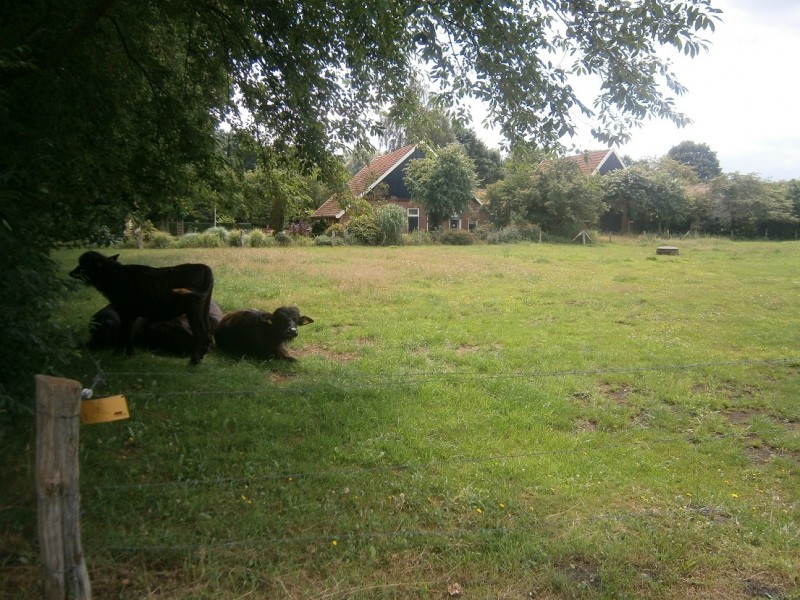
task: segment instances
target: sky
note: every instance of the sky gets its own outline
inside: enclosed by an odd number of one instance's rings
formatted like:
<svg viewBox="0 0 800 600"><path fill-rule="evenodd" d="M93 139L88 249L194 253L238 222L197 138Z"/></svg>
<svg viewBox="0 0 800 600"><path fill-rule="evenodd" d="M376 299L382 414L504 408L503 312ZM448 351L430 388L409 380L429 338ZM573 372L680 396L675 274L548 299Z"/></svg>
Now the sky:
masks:
<svg viewBox="0 0 800 600"><path fill-rule="evenodd" d="M796 66L800 58L800 3L796 0L715 0L711 5L723 11L722 20L708 36L710 49L693 59L676 55L673 68L677 78L689 91L676 98L676 107L694 122L681 129L670 121L654 120L645 122L642 128L634 130L631 142L617 148L620 154L636 159L663 156L674 146L685 140L707 144L717 155L723 172L754 173L772 181L800 179L800 69ZM586 150L595 150L605 147L590 136L591 123L578 121L578 137L566 140ZM490 146L499 147L499 138L493 132L482 129L476 109L474 128Z"/></svg>

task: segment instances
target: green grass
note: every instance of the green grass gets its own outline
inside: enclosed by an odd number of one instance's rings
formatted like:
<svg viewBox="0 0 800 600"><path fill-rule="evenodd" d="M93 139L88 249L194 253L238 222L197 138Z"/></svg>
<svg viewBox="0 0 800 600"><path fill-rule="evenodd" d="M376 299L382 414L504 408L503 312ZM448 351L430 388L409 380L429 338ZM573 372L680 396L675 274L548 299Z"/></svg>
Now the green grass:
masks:
<svg viewBox="0 0 800 600"><path fill-rule="evenodd" d="M303 327L291 348L297 364L234 362L212 353L195 369L184 360L141 353L127 360L106 352L77 359L67 376L89 384L100 366L110 381L103 393L127 395L131 419L81 428L83 540L96 598L445 598L457 583L467 598L791 598L800 596L800 326L800 244L679 240L680 257L656 256L653 240L577 245L361 248L351 247L122 251L121 261L157 265L204 261L216 271L215 299L227 310L295 304L316 323ZM0 514L4 542L0 592L35 595L38 574L32 489L32 451L17 434L1 439L6 456L20 456L3 477L11 490ZM89 316L105 303L95 290L81 288L60 318L82 338ZM58 253L66 273L77 262L78 250Z"/></svg>

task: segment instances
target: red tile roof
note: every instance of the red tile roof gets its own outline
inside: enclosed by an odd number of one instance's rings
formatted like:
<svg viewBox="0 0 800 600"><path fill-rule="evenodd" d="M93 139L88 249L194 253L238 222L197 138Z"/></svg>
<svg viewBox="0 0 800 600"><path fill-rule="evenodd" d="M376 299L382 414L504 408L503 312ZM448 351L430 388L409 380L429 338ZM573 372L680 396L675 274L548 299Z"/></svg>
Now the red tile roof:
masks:
<svg viewBox="0 0 800 600"><path fill-rule="evenodd" d="M336 218L341 218L344 212L337 202L337 194L334 194L323 203L314 213L313 217Z"/></svg>
<svg viewBox="0 0 800 600"><path fill-rule="evenodd" d="M408 145L389 153L375 157L370 163L359 171L347 184L350 191L356 198L363 196L400 164L416 149L416 145ZM327 217L340 218L344 212L340 207L337 201L337 196L333 195L313 213L315 217Z"/></svg>
<svg viewBox="0 0 800 600"><path fill-rule="evenodd" d="M380 181L409 155L415 150L416 145L408 145L390 153L376 157L367 166L363 168L348 182L348 186L351 192L354 196L358 197L366 193Z"/></svg>
<svg viewBox="0 0 800 600"><path fill-rule="evenodd" d="M603 163L613 151L613 149L604 149L606 150L589 151L573 156L567 157L568 159L577 163L584 174L589 175L597 172Z"/></svg>

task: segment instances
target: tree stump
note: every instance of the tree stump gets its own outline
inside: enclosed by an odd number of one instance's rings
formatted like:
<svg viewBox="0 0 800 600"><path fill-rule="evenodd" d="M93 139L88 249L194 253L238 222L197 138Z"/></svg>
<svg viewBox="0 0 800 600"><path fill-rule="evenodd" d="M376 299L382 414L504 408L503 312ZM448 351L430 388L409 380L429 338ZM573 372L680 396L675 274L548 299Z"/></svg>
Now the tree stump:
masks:
<svg viewBox="0 0 800 600"><path fill-rule="evenodd" d="M656 255L679 255L679 249L674 246L662 246L657 248Z"/></svg>

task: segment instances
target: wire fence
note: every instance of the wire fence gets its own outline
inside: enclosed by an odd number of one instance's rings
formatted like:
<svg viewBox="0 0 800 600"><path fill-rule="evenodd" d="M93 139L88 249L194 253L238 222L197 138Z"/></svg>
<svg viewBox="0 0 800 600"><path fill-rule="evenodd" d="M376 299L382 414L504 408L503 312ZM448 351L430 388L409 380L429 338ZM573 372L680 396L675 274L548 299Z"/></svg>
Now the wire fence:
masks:
<svg viewBox="0 0 800 600"><path fill-rule="evenodd" d="M374 375L359 375L358 383L346 378L335 379L331 378L320 379L312 377L307 378L304 385L288 385L280 386L281 392L302 393L324 386L333 387L346 391L391 386L413 386L429 382L436 382L449 378L457 378L462 381L470 380L481 381L517 380L590 376L617 374L638 374L650 372L672 372L707 369L723 367L800 366L800 358L776 358L774 359L721 361L656 365L636 367L604 367L585 369L519 371L500 373L492 373L469 371L440 371L408 372L390 376ZM148 396L237 395L256 395L265 393L263 389L228 389L224 390L190 390L170 392L137 391L137 395ZM176 372L109 371L101 377L105 379L111 376L156 377L165 376L172 378L176 376ZM187 371L185 375L194 375Z"/></svg>
<svg viewBox="0 0 800 600"><path fill-rule="evenodd" d="M633 452L652 449L662 444L674 443L674 439L640 441L634 444L627 440L601 443L596 440L576 437L573 443L560 449L480 456L455 455L438 460L315 470L276 470L237 476L190 478L176 480L94 485L89 477L82 485L84 495L101 503L104 495L120 492L153 492L181 488L213 488L291 480L295 481L329 478L354 478L392 472L412 472L428 473L460 465L533 461L560 456L573 456L580 452L593 457L599 452L618 450ZM281 393L292 392L300 394L325 386L356 390L402 385L413 386L449 378L478 381L515 380L617 374L639 374L647 372L671 372L720 368L781 367L800 367L800 358L773 358L775 359L721 361L630 367L605 367L585 369L541 370L501 373L465 371L414 372L388 376L361 376L358 382L330 378L310 379L301 385L281 386ZM269 532L262 536L244 539L215 540L168 544L153 543L115 544L105 545L97 549L114 553L140 553L193 552L211 549L232 549L256 546L277 546L377 540L443 538L481 538L519 533L506 526L426 529L402 528L390 531L336 531L288 536L279 531ZM631 512L609 511L591 516L592 521L620 522L630 519L676 518L703 519L713 522L728 517L722 508L686 505ZM196 396L200 395L239 396L264 394L264 389L191 390L171 392L136 391L135 396ZM176 377L180 372L103 371L96 361L97 372L91 388L107 382L111 377ZM0 511L13 510L21 505L0 506ZM584 486L600 486L600 481L587 481ZM796 526L793 532L786 532L797 538L799 534Z"/></svg>

